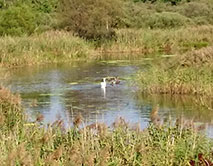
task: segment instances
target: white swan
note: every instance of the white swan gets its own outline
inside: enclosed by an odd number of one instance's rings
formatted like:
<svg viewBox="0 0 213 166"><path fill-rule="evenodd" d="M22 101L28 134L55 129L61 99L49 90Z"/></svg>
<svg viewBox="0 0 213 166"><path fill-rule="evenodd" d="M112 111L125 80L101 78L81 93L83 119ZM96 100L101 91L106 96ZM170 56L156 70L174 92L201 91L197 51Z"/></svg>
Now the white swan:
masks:
<svg viewBox="0 0 213 166"><path fill-rule="evenodd" d="M103 78L103 82L101 82L101 88L106 88L106 78Z"/></svg>

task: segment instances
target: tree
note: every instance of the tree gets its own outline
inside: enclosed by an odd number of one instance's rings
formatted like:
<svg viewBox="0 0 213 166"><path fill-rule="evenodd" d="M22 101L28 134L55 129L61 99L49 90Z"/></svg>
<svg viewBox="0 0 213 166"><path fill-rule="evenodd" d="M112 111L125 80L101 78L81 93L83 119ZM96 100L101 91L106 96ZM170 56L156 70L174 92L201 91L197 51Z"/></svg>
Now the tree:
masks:
<svg viewBox="0 0 213 166"><path fill-rule="evenodd" d="M0 35L14 35L19 36L25 34L29 35L33 33L37 25L37 21L36 14L29 6L22 4L24 5L18 6L10 6L9 8L2 11L1 10L0 16L1 14L0 21Z"/></svg>
<svg viewBox="0 0 213 166"><path fill-rule="evenodd" d="M55 12L58 4L58 0L6 0L0 0L0 35L9 35L14 36L29 35L35 32L41 32L51 27L51 14Z"/></svg>
<svg viewBox="0 0 213 166"><path fill-rule="evenodd" d="M105 39L110 39L114 37L115 37L115 33L113 29L114 28L119 25L119 20L122 14L122 6L120 0L61 0L60 7L61 15L63 19L62 23L62 27L66 27L67 30L71 30L81 37L88 39L98 40Z"/></svg>

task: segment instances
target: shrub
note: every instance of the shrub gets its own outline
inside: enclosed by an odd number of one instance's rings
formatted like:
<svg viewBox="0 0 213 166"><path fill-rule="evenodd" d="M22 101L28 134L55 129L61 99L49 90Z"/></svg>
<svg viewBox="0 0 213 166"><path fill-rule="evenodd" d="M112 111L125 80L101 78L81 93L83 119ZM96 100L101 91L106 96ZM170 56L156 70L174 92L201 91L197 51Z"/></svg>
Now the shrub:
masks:
<svg viewBox="0 0 213 166"><path fill-rule="evenodd" d="M122 13L120 9L121 9L121 4L119 0L98 0L100 1L88 0L81 1L77 0L62 0L61 3L61 12L63 19L62 24L61 24L64 29L65 26L67 30L71 30L81 37L88 39L100 40L103 39L110 39L114 37L115 37L115 33L113 29L113 28L117 26L119 18L120 17Z"/></svg>
<svg viewBox="0 0 213 166"><path fill-rule="evenodd" d="M53 24L53 13L55 13L57 8L58 2L58 0L16 0L4 1L0 0L0 35L13 35L17 36L24 35L29 35L36 31L36 32L40 32L51 28Z"/></svg>
<svg viewBox="0 0 213 166"><path fill-rule="evenodd" d="M125 20L128 26L128 27L145 28L174 28L192 24L193 22L192 20L183 14L183 12L178 12L176 11L182 10L182 5L183 7L185 3L182 4L177 6L172 6L165 3L159 3L161 2L151 4L149 3L133 3L129 2L125 4L126 19Z"/></svg>
<svg viewBox="0 0 213 166"><path fill-rule="evenodd" d="M33 10L28 6L23 4L24 5L18 6L12 6L5 10L0 11L0 16L1 14L0 21L0 35L15 35L19 36L23 34L25 34L29 35L33 33L36 28L37 24L36 12Z"/></svg>
<svg viewBox="0 0 213 166"><path fill-rule="evenodd" d="M193 19L194 22L201 25L209 23L212 24L213 22L213 16L212 9L213 11L213 6L212 2L208 1L203 1L205 2L200 1L190 2L185 4L179 8L178 12L187 17Z"/></svg>
<svg viewBox="0 0 213 166"><path fill-rule="evenodd" d="M56 11L58 4L58 0L38 0L40 1L36 0L32 0L31 5L32 3L33 8L34 8L38 11L45 13L50 13Z"/></svg>
<svg viewBox="0 0 213 166"><path fill-rule="evenodd" d="M154 28L173 28L180 27L186 25L186 24L191 22L191 20L177 13L169 12L163 12L161 13L155 13L150 16L147 16L149 15L143 17L144 25L145 27Z"/></svg>

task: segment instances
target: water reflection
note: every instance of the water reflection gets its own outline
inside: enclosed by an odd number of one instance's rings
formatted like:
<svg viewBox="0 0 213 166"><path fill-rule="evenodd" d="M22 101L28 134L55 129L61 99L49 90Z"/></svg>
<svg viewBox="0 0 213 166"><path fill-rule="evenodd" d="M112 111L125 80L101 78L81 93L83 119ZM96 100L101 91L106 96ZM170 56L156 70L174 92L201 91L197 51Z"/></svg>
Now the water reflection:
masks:
<svg viewBox="0 0 213 166"><path fill-rule="evenodd" d="M126 63L121 65L101 63L79 63L65 64L60 64L20 68L10 71L10 77L5 81L3 83L11 88L13 92L20 93L23 99L23 104L32 121L39 112L43 114L45 123L51 123L60 118L64 120L66 126L70 126L73 117L81 113L84 119L89 123L99 121L107 123L108 125L112 124L115 119L121 116L131 123L140 123L142 128L145 128L148 124L150 120L150 113L154 105L159 104L160 108L159 115L162 118L170 117L174 119L177 117L182 116L187 119L192 119L196 122L201 123L207 123L210 127L212 123L213 112L211 111L197 109L193 104L196 99L192 97L186 96L179 97L162 95L160 96L154 95L150 96L144 95L136 95L134 87L128 85L127 80L140 69L144 67L133 63ZM101 88L100 83L102 78L109 76L119 76L121 79L121 83L116 86L112 86L108 85L106 89ZM36 106L31 103L36 100ZM209 134L213 130L209 127Z"/></svg>

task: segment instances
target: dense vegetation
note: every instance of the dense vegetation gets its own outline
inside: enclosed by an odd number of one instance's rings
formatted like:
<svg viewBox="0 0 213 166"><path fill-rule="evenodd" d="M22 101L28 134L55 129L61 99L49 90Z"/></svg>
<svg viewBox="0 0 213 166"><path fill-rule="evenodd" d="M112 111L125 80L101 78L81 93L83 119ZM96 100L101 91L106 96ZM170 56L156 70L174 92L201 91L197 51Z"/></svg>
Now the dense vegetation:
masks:
<svg viewBox="0 0 213 166"><path fill-rule="evenodd" d="M213 11L212 13L213 6L211 0L197 0L193 1L185 0L138 0L137 2L133 0L102 0L98 1L88 0L81 1L73 0L13 0L8 1L0 0L0 35L10 35L14 36L28 35L52 29L61 29L71 31L84 38L98 40L103 39L114 39L116 35L116 29L125 28L149 28L153 29L158 28L174 28L186 26L205 25L213 24Z"/></svg>
<svg viewBox="0 0 213 166"><path fill-rule="evenodd" d="M141 57L145 55L168 54L181 54L194 49L199 49L211 45L212 41L211 37L213 29L213 5L210 0L206 0L186 1L188 0L177 1L176 6L170 3L174 1L140 1L136 2L132 0L101 0L97 2L92 0L76 1L78 0L13 0L7 1L1 0L0 5L0 37L0 64L4 66L7 65L12 66L26 64L31 64L47 62L67 61L71 59L99 59L105 57L101 54L106 53L120 52L125 54L118 54L110 55L110 58L116 59L120 59L124 58L133 59Z"/></svg>
<svg viewBox="0 0 213 166"><path fill-rule="evenodd" d="M78 166L82 165L86 165L90 166L95 165L158 165L185 165L202 164L200 165L210 164L213 159L212 152L212 141L198 133L204 126L193 126L193 123L178 119L174 125L165 122L162 124L159 120L157 107L154 108L150 116L152 121L147 129L142 130L136 125L128 124L124 119L120 118L109 128L104 124L97 123L86 126L83 128L79 128L79 125L84 122L82 118L79 114L73 121L73 127L69 129L65 130L63 125L63 121L59 119L55 123L51 124L46 127L41 126L43 117L39 115L34 123L30 123L26 120L20 104L20 97L12 94L6 89L2 87L0 89L0 147L0 161L3 166L25 165L29 166L34 165L63 165L67 166L74 165Z"/></svg>
<svg viewBox="0 0 213 166"><path fill-rule="evenodd" d="M188 0L98 0L100 1L88 0L81 1L73 0L12 0L8 1L0 0L0 64L3 66L14 66L18 65L51 62L63 62L71 60L87 59L96 60L107 58L112 59L137 59L145 56L152 57L159 57L159 55L177 55L175 60L169 64L165 61L163 65L153 67L145 73L140 73L138 79L141 91L151 93L187 94L212 95L212 65L208 66L204 65L207 60L211 65L212 50L211 48L213 40L211 36L213 35L213 4L211 0L196 0L192 1ZM190 65L174 65L176 61L182 62L185 57ZM203 54L210 58L203 58ZM197 62L202 64L197 67Z"/></svg>
<svg viewBox="0 0 213 166"><path fill-rule="evenodd" d="M63 62L71 60L86 59L98 60L103 58L116 59L137 59L143 57L155 58L176 55L172 58L163 60L157 65L151 65L144 71L137 74L137 83L141 93L180 95L187 94L196 95L208 98L208 100L200 100L201 104L211 110L213 106L211 100L213 96L213 67L212 63L213 57L213 4L211 0L96 0L0 0L0 66L12 66L50 62ZM43 129L41 115L33 124L27 121L20 103L20 96L11 94L6 88L0 87L0 161L2 165L208 165L212 165L209 160L213 160L212 151L212 141L197 133L198 128L187 122L179 121L174 125L163 124L159 123L156 110L152 112L151 117L152 121L147 129L142 131L138 128L132 128L122 118L115 122L113 127L109 128L103 124L95 124L80 129L78 126L82 119L76 116L72 129L64 130L61 119Z"/></svg>

